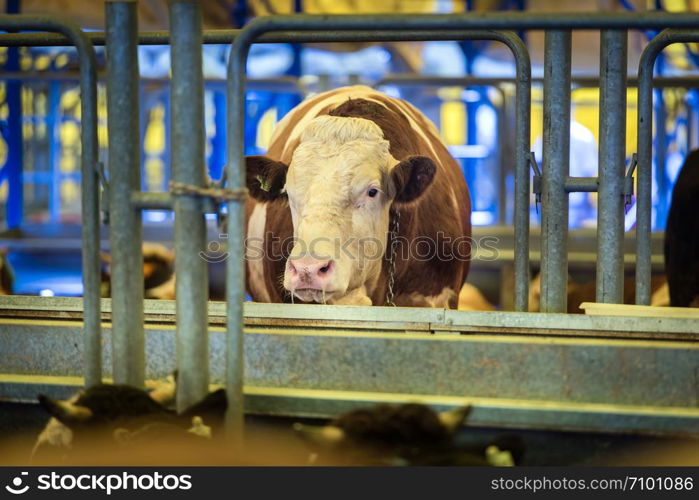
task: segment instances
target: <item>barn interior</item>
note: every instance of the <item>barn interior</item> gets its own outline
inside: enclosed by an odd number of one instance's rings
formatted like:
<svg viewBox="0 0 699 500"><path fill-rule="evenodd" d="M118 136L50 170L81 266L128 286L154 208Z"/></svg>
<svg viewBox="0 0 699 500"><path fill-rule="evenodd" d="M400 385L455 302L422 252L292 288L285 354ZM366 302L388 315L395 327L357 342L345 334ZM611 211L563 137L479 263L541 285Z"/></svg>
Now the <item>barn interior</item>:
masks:
<svg viewBox="0 0 699 500"><path fill-rule="evenodd" d="M0 465L32 463L31 451L50 416L37 400L38 393L62 401L99 382L152 388L177 371L177 411L190 406L216 387L226 388L225 437L274 436L259 446L275 458L236 456L234 464L308 464L308 447L292 424L319 425L356 408L417 402L440 411L471 407L455 438L461 448L479 454L503 436L516 441L516 465L699 465L699 309L671 307L666 276L665 232L677 177L689 153L699 146L699 0L388 0L282 0L130 1L0 0L0 357L0 442L14 451L0 456ZM238 176L242 155L264 155L282 118L309 97L348 85L364 85L411 103L432 121L467 182L471 198L472 248L469 273L455 309L256 302L244 289L243 202Z"/></svg>

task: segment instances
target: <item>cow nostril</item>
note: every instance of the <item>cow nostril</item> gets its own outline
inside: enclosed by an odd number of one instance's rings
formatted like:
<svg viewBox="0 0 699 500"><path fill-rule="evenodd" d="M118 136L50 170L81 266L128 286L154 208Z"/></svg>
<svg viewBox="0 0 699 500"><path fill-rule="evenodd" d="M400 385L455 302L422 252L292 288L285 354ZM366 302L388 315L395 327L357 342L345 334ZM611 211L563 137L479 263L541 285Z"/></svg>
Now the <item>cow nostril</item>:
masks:
<svg viewBox="0 0 699 500"><path fill-rule="evenodd" d="M319 272L322 274L326 273L329 269L330 267L329 263L328 265L324 266L319 269Z"/></svg>
<svg viewBox="0 0 699 500"><path fill-rule="evenodd" d="M296 268L291 261L288 261L288 271L293 274L296 274L297 272Z"/></svg>

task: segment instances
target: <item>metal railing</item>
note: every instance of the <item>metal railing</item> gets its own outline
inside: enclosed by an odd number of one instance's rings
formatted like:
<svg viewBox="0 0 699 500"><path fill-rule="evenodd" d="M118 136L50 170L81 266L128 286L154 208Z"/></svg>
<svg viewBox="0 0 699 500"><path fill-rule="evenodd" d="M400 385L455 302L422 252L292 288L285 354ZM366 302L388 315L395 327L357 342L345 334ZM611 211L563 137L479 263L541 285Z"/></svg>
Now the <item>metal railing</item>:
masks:
<svg viewBox="0 0 699 500"><path fill-rule="evenodd" d="M618 302L622 270L619 251L623 234L623 148L625 127L617 115L625 102L625 72L606 72L625 61L626 29L699 28L698 13L592 13L556 14L500 13L433 15L272 16L253 20L244 29L202 34L198 2L172 2L170 6L172 33L137 34L134 2L107 2L107 35L85 35L71 23L38 16L0 16L0 27L10 30L26 29L58 31L65 35L9 34L0 36L1 45L60 45L70 38L80 50L83 117L83 221L86 349L85 380L88 385L101 379L99 317L98 224L94 53L89 39L108 45L108 83L110 158L110 209L115 289L112 305L115 381L142 385L144 368L142 281L139 277L140 235L139 209L148 208L151 201L160 209L168 205L163 198L151 199L137 189L138 122L135 95L135 50L136 44L173 42L173 103L182 119L173 119L173 155L176 177L194 184L201 183L203 168L200 139L202 123L184 124L201 116L201 73L180 71L181 64L201 65L196 53L201 43L232 43L228 67L228 183L231 190L242 194L245 178L243 153L245 69L248 50L253 42L297 42L486 39L502 41L513 52L517 66L517 114L515 158L515 222L516 310L526 310L528 278L530 65L526 47L514 34L489 30L546 29L544 113L545 126L542 185L542 268L542 310L565 313L567 246L567 193L579 189L589 190L600 184L600 268L605 278L598 286L598 301ZM568 183L571 29L602 29L601 130L606 131L606 141L600 151L600 179L582 179ZM195 264L197 252L206 250L198 228L191 242L184 243L182 227L176 232L178 296L178 365L187 367L180 374L182 405L201 396L208 376L205 363L208 354L205 292L206 268ZM243 434L243 384L244 208L241 198L228 202L229 255L226 276L227 289L226 380L228 399L227 427L232 436ZM649 120L642 121L639 111L639 204L638 261L639 302L643 302L650 278L644 266L650 247L650 205ZM197 227L203 217L204 203L178 195L173 203L180 224L186 220ZM652 57L646 48L639 77L640 94L651 86ZM194 91L194 98L180 98L181 88ZM647 117L649 101L641 101ZM658 41L652 50L662 49Z"/></svg>
<svg viewBox="0 0 699 500"><path fill-rule="evenodd" d="M235 187L242 187L244 178L243 136L244 124L244 76L249 46L258 38L266 34L284 31L305 32L337 32L334 41L347 40L339 32L353 33L370 27L380 36L388 32L446 30L546 29L544 111L544 169L542 177L542 311L566 312L567 260L567 193L566 180L568 176L569 142L571 29L602 29L601 52L614 48L623 54L602 58L602 74L626 55L627 29L654 29L670 27L699 28L699 14L640 13L617 13L567 14L487 13L476 15L431 15L323 16L315 15L273 16L252 20L233 42L228 66L229 86L228 100L229 150L228 177ZM624 164L613 164L623 158L625 123L618 123L618 107L625 104L625 72L616 72L611 76L605 76L601 85L613 87L616 91L603 90L600 98L610 102L610 110L601 112L601 128L610 134L600 156L603 187L600 192L600 205L608 212L599 220L603 231L599 249L605 263L598 268L605 275L597 291L598 300L609 302L617 301L623 280L621 241L623 237ZM243 271L242 259L229 259L227 277L229 313L228 331L229 369L227 380L230 402L242 402L242 350L241 307ZM238 233L243 221L242 208L239 203L230 203L229 210L234 216L229 219L229 234ZM232 405L229 409L229 428L236 433L242 424L242 406ZM520 295L526 288L519 273L516 284L518 309L527 302ZM242 234L231 239L231 253L243 255ZM638 238L638 245L650 250L650 232ZM516 196L521 195L522 183L530 181L527 170L526 181L516 174ZM528 202L526 216L515 209L515 227L528 216ZM650 193L643 191L638 195L648 197L644 210L650 211ZM516 265L527 259L516 252ZM650 274L646 279L650 287ZM618 95L623 88L623 98ZM299 41L311 41L302 37ZM524 193L528 200L528 188Z"/></svg>
<svg viewBox="0 0 699 500"><path fill-rule="evenodd" d="M0 29L13 31L30 30L59 32L58 36L76 47L78 53L80 69L81 115L81 156L82 236L82 260L84 295L84 335L83 339L85 384L89 386L100 382L102 377L102 352L100 322L100 282L99 227L100 221L98 172L101 168L98 162L97 77L95 52L92 43L82 30L73 21L57 16L15 15L0 15ZM5 46L6 37L15 35L0 35L0 46Z"/></svg>
<svg viewBox="0 0 699 500"><path fill-rule="evenodd" d="M666 29L650 41L644 50L639 61L638 80L638 140L637 144L638 166L638 179L636 237L636 279L637 283L636 292L636 303L646 305L650 303L651 293L650 283L651 273L651 256L650 239L651 227L652 153L653 104L652 100L653 70L655 61L660 52L669 45L682 42L699 42L699 30L693 31Z"/></svg>

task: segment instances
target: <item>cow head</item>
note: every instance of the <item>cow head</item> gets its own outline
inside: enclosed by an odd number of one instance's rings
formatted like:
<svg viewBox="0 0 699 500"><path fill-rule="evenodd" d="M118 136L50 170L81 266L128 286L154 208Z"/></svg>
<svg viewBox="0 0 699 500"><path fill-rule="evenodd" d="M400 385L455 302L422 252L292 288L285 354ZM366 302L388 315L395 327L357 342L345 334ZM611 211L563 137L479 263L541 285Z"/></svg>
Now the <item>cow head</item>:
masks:
<svg viewBox="0 0 699 500"><path fill-rule="evenodd" d="M286 264L283 285L292 295L302 301L353 304L370 304L369 296L376 287L381 269L381 263L386 250L391 206L408 204L418 199L431 184L436 170L434 162L427 157L414 156L398 159L394 158L380 128L370 120L350 117L320 116L310 121L303 133L289 165L260 156L247 157L247 185L253 197L260 201L269 201L283 197L288 200L294 229L294 243Z"/></svg>

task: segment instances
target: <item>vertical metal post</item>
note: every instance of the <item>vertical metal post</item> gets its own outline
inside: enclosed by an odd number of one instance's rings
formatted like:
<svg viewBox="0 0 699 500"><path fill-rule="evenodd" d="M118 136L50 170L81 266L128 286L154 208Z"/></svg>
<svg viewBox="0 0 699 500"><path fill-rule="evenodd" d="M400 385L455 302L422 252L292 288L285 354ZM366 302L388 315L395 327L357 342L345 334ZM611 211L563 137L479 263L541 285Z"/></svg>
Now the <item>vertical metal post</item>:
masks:
<svg viewBox="0 0 699 500"><path fill-rule="evenodd" d="M623 30L602 30L600 52L600 81L599 170L596 284L596 302L613 303L623 303L623 271L624 205L625 147L626 117L627 44L627 32Z"/></svg>
<svg viewBox="0 0 699 500"><path fill-rule="evenodd" d="M653 64L657 53L651 54L646 47L643 53L639 64L638 81L638 100L637 178L636 201L636 298L636 304L643 305L650 305L651 255L650 241L651 233L651 202L652 180L652 82Z"/></svg>
<svg viewBox="0 0 699 500"><path fill-rule="evenodd" d="M181 195L174 198L175 223L174 233L175 247L177 333L177 366L178 370L177 401L178 409L185 409L205 396L208 391L209 375L208 323L207 318L208 284L208 273L207 262L199 256L206 248L206 224L200 197ZM199 1L171 1L170 8L172 85L171 83L171 150L173 181L204 187L205 183L203 70L202 65L202 22Z"/></svg>
<svg viewBox="0 0 699 500"><path fill-rule="evenodd" d="M531 114L531 65L529 55L525 43L513 32L506 40L515 57L516 67L516 76L515 113L516 117L515 126L515 189L514 212L514 229L515 235L514 250L515 311L528 312L529 267L530 207L530 179L531 175L529 163Z"/></svg>
<svg viewBox="0 0 699 500"><path fill-rule="evenodd" d="M228 406L226 417L226 431L228 436L238 443L242 443L244 427L244 398L243 394L244 366L243 305L245 298L245 273L244 250L245 204L241 201L229 201L228 206L228 219L227 223L228 241L228 258L226 264L227 336L226 363L226 386ZM243 35L238 37L232 45L227 68L227 85L228 161L225 168L230 189L245 188L244 128L245 120L245 86L246 60L249 49L249 38Z"/></svg>
<svg viewBox="0 0 699 500"><path fill-rule="evenodd" d="M140 189L139 96L139 79L137 55L137 3L129 1L107 1L106 7L107 89L110 191L110 233L112 312L113 377L115 382L133 385L138 387L143 386L145 375L143 312L143 270L141 213L131 206L131 193Z"/></svg>
<svg viewBox="0 0 699 500"><path fill-rule="evenodd" d="M568 198L565 189L565 181L569 174L571 79L571 32L567 30L547 30L545 36L543 163L542 172L542 229L541 267L542 273L541 298L541 312L554 312L565 313L567 309L567 247L568 225Z"/></svg>
<svg viewBox="0 0 699 500"><path fill-rule="evenodd" d="M97 170L99 150L98 136L97 99L97 64L94 49L86 35L76 28L76 45L80 54L81 120L81 178L82 262L84 343L83 365L85 387L102 383L101 293L100 228L100 212L99 183Z"/></svg>
<svg viewBox="0 0 699 500"><path fill-rule="evenodd" d="M100 273L99 246L100 241L98 177L96 168L98 160L97 115L97 77L95 52L91 41L79 27L70 21L46 16L41 17L18 15L2 16L0 23L2 29L14 30L19 29L45 30L60 33L69 39L76 47L79 59L80 71L81 143L82 254L83 307L84 311L83 360L84 382L87 387L102 382L101 346Z"/></svg>

